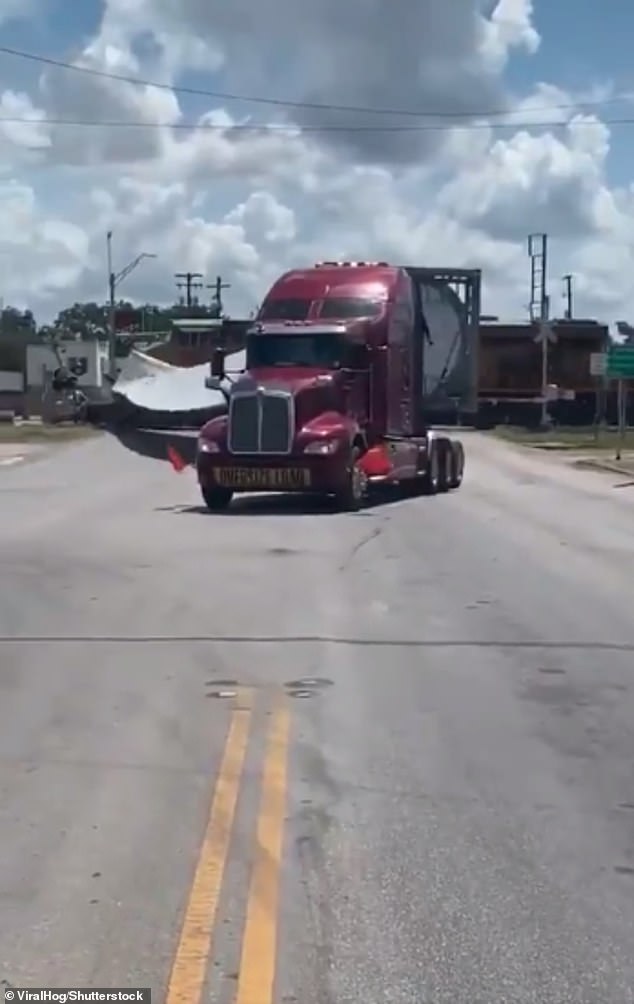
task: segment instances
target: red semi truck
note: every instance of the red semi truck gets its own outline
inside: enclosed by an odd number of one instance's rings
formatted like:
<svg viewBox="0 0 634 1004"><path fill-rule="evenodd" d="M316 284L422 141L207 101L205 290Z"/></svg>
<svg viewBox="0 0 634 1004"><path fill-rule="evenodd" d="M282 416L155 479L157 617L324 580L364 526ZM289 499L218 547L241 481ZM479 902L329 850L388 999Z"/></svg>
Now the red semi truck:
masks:
<svg viewBox="0 0 634 1004"><path fill-rule="evenodd" d="M429 494L459 488L464 474L464 450L460 441L430 428L425 377L425 345L434 345L424 303L431 302L461 281L469 294L464 304L454 293L452 302L471 310L476 342L480 272L407 268L381 263L322 262L309 269L287 272L270 289L247 336L245 369L226 391L228 412L207 422L200 431L196 459L197 475L204 500L210 511L226 509L235 492L294 492L332 496L341 510L358 510L370 485L408 483ZM215 352L206 386L217 389L227 386L223 351ZM468 334L465 317L456 312L463 336Z"/></svg>

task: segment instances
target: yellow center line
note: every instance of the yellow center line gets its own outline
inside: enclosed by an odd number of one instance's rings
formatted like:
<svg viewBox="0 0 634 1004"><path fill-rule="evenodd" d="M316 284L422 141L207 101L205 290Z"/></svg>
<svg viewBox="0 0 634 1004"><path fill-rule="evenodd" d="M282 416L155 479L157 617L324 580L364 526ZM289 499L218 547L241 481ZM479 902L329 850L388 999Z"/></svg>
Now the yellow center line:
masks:
<svg viewBox="0 0 634 1004"><path fill-rule="evenodd" d="M222 760L216 783L208 821L186 910L179 941L167 989L166 1004L200 1004L212 942L214 925L228 853L248 742L251 719L251 694L244 690L240 695L240 705L233 710Z"/></svg>
<svg viewBox="0 0 634 1004"><path fill-rule="evenodd" d="M275 711L269 733L262 783L262 796L257 827L257 846L249 893L238 985L235 1004L272 1004L275 978L279 888L283 842L287 781L287 756L290 727L290 714L285 704Z"/></svg>

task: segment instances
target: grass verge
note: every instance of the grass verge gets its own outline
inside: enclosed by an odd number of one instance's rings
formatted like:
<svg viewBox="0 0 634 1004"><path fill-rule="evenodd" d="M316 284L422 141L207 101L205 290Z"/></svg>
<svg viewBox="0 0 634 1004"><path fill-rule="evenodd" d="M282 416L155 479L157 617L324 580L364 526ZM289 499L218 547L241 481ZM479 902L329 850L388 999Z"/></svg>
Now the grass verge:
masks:
<svg viewBox="0 0 634 1004"><path fill-rule="evenodd" d="M507 426L500 426L490 432L491 434L505 441L538 449L581 452L615 452L620 443L622 451L634 451L634 429L626 430L624 439L620 437L617 429L613 428L602 429L598 431L593 427L566 428L560 427L545 431L531 430Z"/></svg>
<svg viewBox="0 0 634 1004"><path fill-rule="evenodd" d="M22 444L27 443L38 444L70 442L89 438L98 435L99 431L89 426L73 425L49 425L33 423L15 424L0 424L0 443L9 444Z"/></svg>

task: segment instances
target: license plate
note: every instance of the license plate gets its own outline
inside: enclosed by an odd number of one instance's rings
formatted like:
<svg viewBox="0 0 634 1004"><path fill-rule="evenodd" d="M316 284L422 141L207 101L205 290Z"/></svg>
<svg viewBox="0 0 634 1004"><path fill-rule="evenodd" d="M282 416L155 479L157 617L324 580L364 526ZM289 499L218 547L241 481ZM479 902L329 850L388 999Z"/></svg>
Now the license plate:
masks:
<svg viewBox="0 0 634 1004"><path fill-rule="evenodd" d="M214 469L214 481L221 487L256 491L275 490L300 490L309 488L311 483L310 469L300 468L245 468L223 467Z"/></svg>

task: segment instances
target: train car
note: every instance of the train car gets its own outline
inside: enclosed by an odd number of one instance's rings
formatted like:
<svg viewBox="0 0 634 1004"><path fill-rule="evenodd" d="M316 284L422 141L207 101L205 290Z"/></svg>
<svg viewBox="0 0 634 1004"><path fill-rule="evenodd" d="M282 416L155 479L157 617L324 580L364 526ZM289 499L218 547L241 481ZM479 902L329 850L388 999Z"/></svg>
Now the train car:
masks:
<svg viewBox="0 0 634 1004"><path fill-rule="evenodd" d="M540 417L542 388L542 347L537 341L538 324L507 324L491 322L480 324L479 356L478 425L485 426L504 423L527 425L533 424ZM589 424L595 419L603 382L591 374L591 354L605 352L609 341L608 327L593 320L551 321L556 341L548 347L548 382L556 389L557 399L552 401L549 410L553 420L562 425Z"/></svg>

